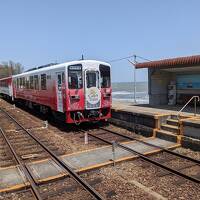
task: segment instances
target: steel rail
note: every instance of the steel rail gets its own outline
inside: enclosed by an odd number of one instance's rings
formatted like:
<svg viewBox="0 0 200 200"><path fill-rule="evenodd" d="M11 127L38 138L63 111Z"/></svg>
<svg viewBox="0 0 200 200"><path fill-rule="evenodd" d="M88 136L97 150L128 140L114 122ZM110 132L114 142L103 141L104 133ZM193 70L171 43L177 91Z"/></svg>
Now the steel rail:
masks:
<svg viewBox="0 0 200 200"><path fill-rule="evenodd" d="M128 147L122 144L118 143L116 143L117 146L135 155L135 154L139 156L142 159L155 165L156 166L158 166L170 172L175 175L177 175L184 178L196 183L200 183L200 179L198 179L196 178L185 174L172 168L158 162L148 157L143 154ZM108 144L113 145L113 142L111 142L100 137L92 134L90 133L87 134L89 135L104 142Z"/></svg>
<svg viewBox="0 0 200 200"><path fill-rule="evenodd" d="M163 151L168 153L182 158L193 162L200 165L200 160L195 159L184 155L176 152L174 152L163 147L149 143L138 139L134 137L126 136L121 134L107 129L101 128L99 129L101 129L120 136L130 140L134 140L136 141L144 144L147 145L160 149Z"/></svg>
<svg viewBox="0 0 200 200"><path fill-rule="evenodd" d="M32 138L50 154L52 159L59 165L63 167L75 180L77 182L81 185L94 197L99 200L103 200L104 198L91 186L83 179L69 166L64 162L52 151L45 145L35 136L29 131L25 128L12 116L7 112L4 109L0 108L0 110L6 114L8 116L23 130Z"/></svg>
<svg viewBox="0 0 200 200"><path fill-rule="evenodd" d="M10 142L2 128L0 128L0 132L1 132L3 137L7 144L17 163L18 165L19 163L20 167L22 170L25 176L29 182L30 184L31 190L37 200L42 200L42 198L35 183L35 181L31 175L31 174L24 163L24 162L21 161L21 160L14 149L12 144Z"/></svg>

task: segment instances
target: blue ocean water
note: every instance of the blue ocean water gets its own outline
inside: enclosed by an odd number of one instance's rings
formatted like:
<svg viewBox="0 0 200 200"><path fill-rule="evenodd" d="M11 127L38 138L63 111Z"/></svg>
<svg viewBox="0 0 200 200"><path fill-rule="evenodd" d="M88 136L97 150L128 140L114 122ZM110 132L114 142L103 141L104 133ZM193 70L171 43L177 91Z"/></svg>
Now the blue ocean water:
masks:
<svg viewBox="0 0 200 200"><path fill-rule="evenodd" d="M134 102L134 83L132 82L119 82L117 83L112 83L112 88L113 92L112 93L112 97L113 101L131 102ZM148 82L137 82L136 85L136 102L140 104L148 104L149 100L148 91Z"/></svg>

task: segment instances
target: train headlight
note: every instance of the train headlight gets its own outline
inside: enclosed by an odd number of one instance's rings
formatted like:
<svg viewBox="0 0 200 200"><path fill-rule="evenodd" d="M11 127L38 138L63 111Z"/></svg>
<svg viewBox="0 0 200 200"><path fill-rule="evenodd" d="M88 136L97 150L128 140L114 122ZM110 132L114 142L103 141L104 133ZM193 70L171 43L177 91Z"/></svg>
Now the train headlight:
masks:
<svg viewBox="0 0 200 200"><path fill-rule="evenodd" d="M73 95L69 97L73 100L79 100L80 98L80 96L78 95Z"/></svg>

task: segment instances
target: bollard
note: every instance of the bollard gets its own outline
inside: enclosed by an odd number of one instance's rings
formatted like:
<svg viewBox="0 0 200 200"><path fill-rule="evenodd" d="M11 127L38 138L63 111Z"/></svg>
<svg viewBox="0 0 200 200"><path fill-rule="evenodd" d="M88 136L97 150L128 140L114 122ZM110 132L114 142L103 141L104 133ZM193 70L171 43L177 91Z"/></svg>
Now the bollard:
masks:
<svg viewBox="0 0 200 200"><path fill-rule="evenodd" d="M48 128L48 121L44 121L44 128Z"/></svg>
<svg viewBox="0 0 200 200"><path fill-rule="evenodd" d="M88 134L89 133L85 132L85 138L84 136L85 144L88 144Z"/></svg>
<svg viewBox="0 0 200 200"><path fill-rule="evenodd" d="M14 103L13 105L13 109L17 108L16 107Z"/></svg>
<svg viewBox="0 0 200 200"><path fill-rule="evenodd" d="M112 143L112 147L113 161L113 166L115 166L116 155L115 154L116 142L114 140Z"/></svg>

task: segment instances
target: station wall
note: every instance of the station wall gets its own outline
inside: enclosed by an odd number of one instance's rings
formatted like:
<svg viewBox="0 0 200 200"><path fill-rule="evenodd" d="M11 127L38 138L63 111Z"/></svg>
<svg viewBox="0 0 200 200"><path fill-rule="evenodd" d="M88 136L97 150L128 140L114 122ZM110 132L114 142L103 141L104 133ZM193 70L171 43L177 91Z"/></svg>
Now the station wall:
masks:
<svg viewBox="0 0 200 200"><path fill-rule="evenodd" d="M149 68L148 70L149 88L149 101L150 105L167 105L168 103L168 85L172 82L176 83L177 89L177 101L176 99L177 104L185 104L191 97L195 95L199 95L200 97L200 73L199 71L193 72L189 71L177 72L169 72L165 70L157 69L153 69Z"/></svg>

